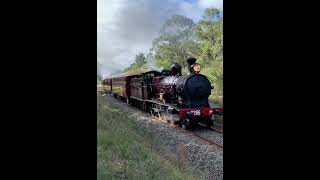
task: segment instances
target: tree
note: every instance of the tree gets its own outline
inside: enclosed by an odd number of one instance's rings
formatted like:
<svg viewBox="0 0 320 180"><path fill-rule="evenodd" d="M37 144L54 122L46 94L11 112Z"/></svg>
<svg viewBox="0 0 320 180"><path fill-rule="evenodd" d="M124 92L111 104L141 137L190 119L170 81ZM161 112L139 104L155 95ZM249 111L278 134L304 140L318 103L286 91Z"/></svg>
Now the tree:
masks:
<svg viewBox="0 0 320 180"><path fill-rule="evenodd" d="M164 68L168 68L174 63L178 63L184 66L187 64L186 61L187 58L192 56L194 57L198 55L199 50L198 46L195 41L196 37L193 29L194 29L195 25L192 19L179 15L175 15L168 19L165 23L161 29L160 34L153 42L153 46L150 51L154 51L154 56L156 60L158 66L164 66Z"/></svg>
<svg viewBox="0 0 320 180"><path fill-rule="evenodd" d="M135 65L136 63L138 67L142 67L141 66L146 63L146 58L143 53L140 53L136 55L135 60Z"/></svg>
<svg viewBox="0 0 320 180"><path fill-rule="evenodd" d="M146 58L144 54L140 52L141 53L138 53L135 57L134 63L133 63L127 68L123 70L123 72L136 71L142 68L143 65L147 63L146 60Z"/></svg>
<svg viewBox="0 0 320 180"><path fill-rule="evenodd" d="M220 15L220 11L216 9L210 8L211 9L206 9L204 15L200 21L196 24L195 31L197 36L200 49L200 53L198 57L198 62L202 64L204 67L203 75L204 74L213 80L214 86L215 88L213 92L213 96L215 99L219 96L223 96L223 19Z"/></svg>
<svg viewBox="0 0 320 180"><path fill-rule="evenodd" d="M213 63L213 61L222 61L223 57L223 20L221 16L220 15L220 11L216 9L212 8L208 8L207 10L206 8L204 15L200 21L198 23L195 28L195 31L198 38L201 49L201 53L200 54L199 59L205 63L203 64Z"/></svg>

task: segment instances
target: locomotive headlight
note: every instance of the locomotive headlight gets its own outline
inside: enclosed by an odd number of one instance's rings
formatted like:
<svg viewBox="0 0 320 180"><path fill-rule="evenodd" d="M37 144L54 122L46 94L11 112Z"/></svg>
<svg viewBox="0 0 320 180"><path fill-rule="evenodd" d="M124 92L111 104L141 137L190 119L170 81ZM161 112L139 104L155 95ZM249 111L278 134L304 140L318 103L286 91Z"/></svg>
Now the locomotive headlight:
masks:
<svg viewBox="0 0 320 180"><path fill-rule="evenodd" d="M192 67L194 72L197 73L199 73L201 69L201 66L197 63L195 63Z"/></svg>
<svg viewBox="0 0 320 180"><path fill-rule="evenodd" d="M210 110L209 113L210 116L213 112L213 110Z"/></svg>

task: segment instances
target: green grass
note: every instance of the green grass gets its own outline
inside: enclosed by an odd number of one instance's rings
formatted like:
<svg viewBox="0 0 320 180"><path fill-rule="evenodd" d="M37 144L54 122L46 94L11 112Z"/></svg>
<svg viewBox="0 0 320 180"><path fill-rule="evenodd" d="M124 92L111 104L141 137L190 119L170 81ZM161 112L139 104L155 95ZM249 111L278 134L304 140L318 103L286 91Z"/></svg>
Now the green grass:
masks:
<svg viewBox="0 0 320 180"><path fill-rule="evenodd" d="M118 109L110 104L101 96L97 95L97 179L149 179L163 179L182 180L195 179L187 169L185 164L181 163L176 157L172 156L158 145L157 141L148 130L141 128L132 120L128 118L128 114Z"/></svg>

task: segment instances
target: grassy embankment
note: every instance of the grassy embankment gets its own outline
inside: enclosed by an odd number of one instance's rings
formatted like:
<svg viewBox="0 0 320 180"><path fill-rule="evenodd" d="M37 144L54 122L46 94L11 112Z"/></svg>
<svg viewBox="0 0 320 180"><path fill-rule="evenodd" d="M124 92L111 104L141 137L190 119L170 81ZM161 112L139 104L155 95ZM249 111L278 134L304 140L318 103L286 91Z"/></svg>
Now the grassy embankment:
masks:
<svg viewBox="0 0 320 180"><path fill-rule="evenodd" d="M152 135L149 131L138 126L132 119L128 118L129 114L124 112L112 105L99 95L97 95L97 174L98 180L101 179L180 179L182 180L195 179L186 169L186 165L175 157L171 156L162 149L161 149Z"/></svg>

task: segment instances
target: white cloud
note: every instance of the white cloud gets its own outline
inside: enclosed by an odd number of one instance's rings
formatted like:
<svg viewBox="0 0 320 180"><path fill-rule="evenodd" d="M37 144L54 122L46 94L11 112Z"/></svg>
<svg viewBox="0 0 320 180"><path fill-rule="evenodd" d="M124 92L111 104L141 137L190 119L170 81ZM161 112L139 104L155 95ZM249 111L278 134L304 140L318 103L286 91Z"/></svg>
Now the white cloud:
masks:
<svg viewBox="0 0 320 180"><path fill-rule="evenodd" d="M116 16L119 12L126 4L125 5L125 0L97 0L97 23L98 25L101 24L111 23L115 21L116 20Z"/></svg>
<svg viewBox="0 0 320 180"><path fill-rule="evenodd" d="M152 45L152 40L157 34L163 22L169 14L162 11L166 8L158 8L161 7L160 0L159 2L144 0L131 1L129 0L98 0L97 17L97 51L98 61L101 65L101 72L112 73L122 70L133 62L136 54L140 52L146 53Z"/></svg>
<svg viewBox="0 0 320 180"><path fill-rule="evenodd" d="M200 19L202 14L203 14L204 10L197 5L198 4L187 2L181 2L177 10L177 14L181 14L185 16L194 20L194 22L196 22Z"/></svg>
<svg viewBox="0 0 320 180"><path fill-rule="evenodd" d="M223 10L223 0L198 0L198 4L200 8L216 8L220 10Z"/></svg>

